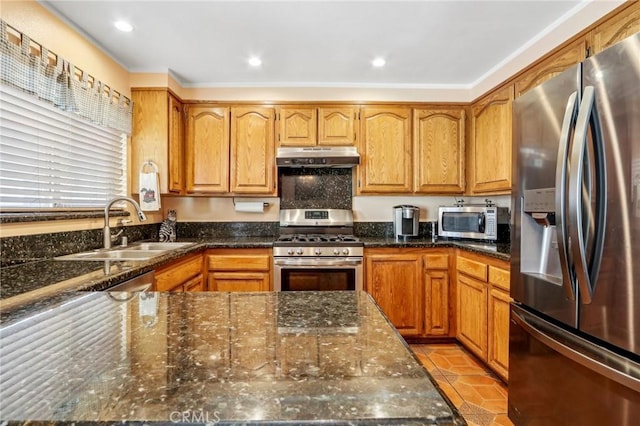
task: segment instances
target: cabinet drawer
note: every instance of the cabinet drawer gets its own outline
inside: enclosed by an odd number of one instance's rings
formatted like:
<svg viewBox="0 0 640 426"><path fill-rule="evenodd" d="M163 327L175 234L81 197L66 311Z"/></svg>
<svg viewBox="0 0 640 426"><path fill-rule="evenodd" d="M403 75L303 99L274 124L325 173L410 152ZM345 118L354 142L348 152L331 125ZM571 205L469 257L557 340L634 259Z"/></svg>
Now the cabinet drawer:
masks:
<svg viewBox="0 0 640 426"><path fill-rule="evenodd" d="M503 289L509 291L510 287L510 272L506 270L491 266L489 266L489 282L494 285Z"/></svg>
<svg viewBox="0 0 640 426"><path fill-rule="evenodd" d="M164 269L159 270L155 275L156 291L167 291L173 289L178 284L183 283L189 279L202 272L203 264L203 258L201 254L175 263Z"/></svg>
<svg viewBox="0 0 640 426"><path fill-rule="evenodd" d="M487 281L487 265L483 263L472 260L462 257L457 257L457 270L461 272L476 278L485 282Z"/></svg>
<svg viewBox="0 0 640 426"><path fill-rule="evenodd" d="M425 254L426 269L448 269L448 262L449 256L445 254L430 254L426 255Z"/></svg>
<svg viewBox="0 0 640 426"><path fill-rule="evenodd" d="M211 270L221 271L228 270L228 271L235 270L269 271L271 261L269 255L208 255L208 269Z"/></svg>

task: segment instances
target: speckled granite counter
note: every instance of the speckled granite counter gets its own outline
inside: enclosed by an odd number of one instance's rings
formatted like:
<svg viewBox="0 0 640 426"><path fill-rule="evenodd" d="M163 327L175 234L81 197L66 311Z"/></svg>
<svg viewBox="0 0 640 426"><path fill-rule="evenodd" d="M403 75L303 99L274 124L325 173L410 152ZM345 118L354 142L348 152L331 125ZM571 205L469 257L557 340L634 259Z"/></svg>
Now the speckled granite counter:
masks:
<svg viewBox="0 0 640 426"><path fill-rule="evenodd" d="M430 377L366 293L361 292L283 293L90 293L71 293L40 311L35 306L21 320L4 324L0 330L0 355L2 364L0 402L3 420L59 422L98 421L108 422L195 423L344 424L432 424L465 425L464 421L452 404L443 397Z"/></svg>
<svg viewBox="0 0 640 426"><path fill-rule="evenodd" d="M31 297L35 299L49 297L62 292L83 290L100 291L156 268L163 264L188 254L209 248L271 248L275 237L242 237L222 236L214 238L191 239L195 244L187 248L178 249L159 257L146 261L109 262L97 261L93 262L81 261L59 261L52 259L43 259L2 268L0 268L0 323L4 321L12 307ZM468 242L454 241L442 241L433 242L429 239L416 238L405 241L397 241L393 238L375 237L362 237L365 248L388 247L444 248L456 247L505 260L510 258L508 244L480 245Z"/></svg>

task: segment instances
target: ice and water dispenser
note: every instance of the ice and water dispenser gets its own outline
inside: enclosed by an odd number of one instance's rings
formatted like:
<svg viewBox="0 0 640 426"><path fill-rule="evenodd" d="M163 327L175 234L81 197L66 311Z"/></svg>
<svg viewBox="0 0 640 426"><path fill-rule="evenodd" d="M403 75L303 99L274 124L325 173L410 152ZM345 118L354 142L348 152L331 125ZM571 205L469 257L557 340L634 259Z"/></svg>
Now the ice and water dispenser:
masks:
<svg viewBox="0 0 640 426"><path fill-rule="evenodd" d="M522 200L521 219L521 273L535 276L549 282L562 285L562 273L560 261L556 228L556 192L554 188L537 189L525 190Z"/></svg>

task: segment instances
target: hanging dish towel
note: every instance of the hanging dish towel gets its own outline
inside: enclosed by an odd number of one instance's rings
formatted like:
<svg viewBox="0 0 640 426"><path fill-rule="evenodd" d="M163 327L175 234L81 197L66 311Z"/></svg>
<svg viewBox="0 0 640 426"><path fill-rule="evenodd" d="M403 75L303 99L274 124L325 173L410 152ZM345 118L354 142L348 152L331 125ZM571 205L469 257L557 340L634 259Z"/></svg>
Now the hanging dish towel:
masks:
<svg viewBox="0 0 640 426"><path fill-rule="evenodd" d="M142 167L139 176L139 196L141 209L145 211L159 211L161 206L160 197L160 190L158 168L156 164L148 160ZM153 170L149 172L144 170L151 167Z"/></svg>

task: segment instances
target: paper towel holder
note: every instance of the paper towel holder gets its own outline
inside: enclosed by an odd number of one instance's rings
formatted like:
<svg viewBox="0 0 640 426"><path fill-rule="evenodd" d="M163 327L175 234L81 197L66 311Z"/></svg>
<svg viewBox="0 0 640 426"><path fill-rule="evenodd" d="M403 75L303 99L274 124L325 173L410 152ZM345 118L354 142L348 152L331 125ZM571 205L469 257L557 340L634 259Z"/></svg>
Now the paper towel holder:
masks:
<svg viewBox="0 0 640 426"><path fill-rule="evenodd" d="M270 203L266 202L263 202L263 207L267 208L268 207L270 206ZM235 197L233 197L232 200L233 205L235 206L236 204Z"/></svg>

